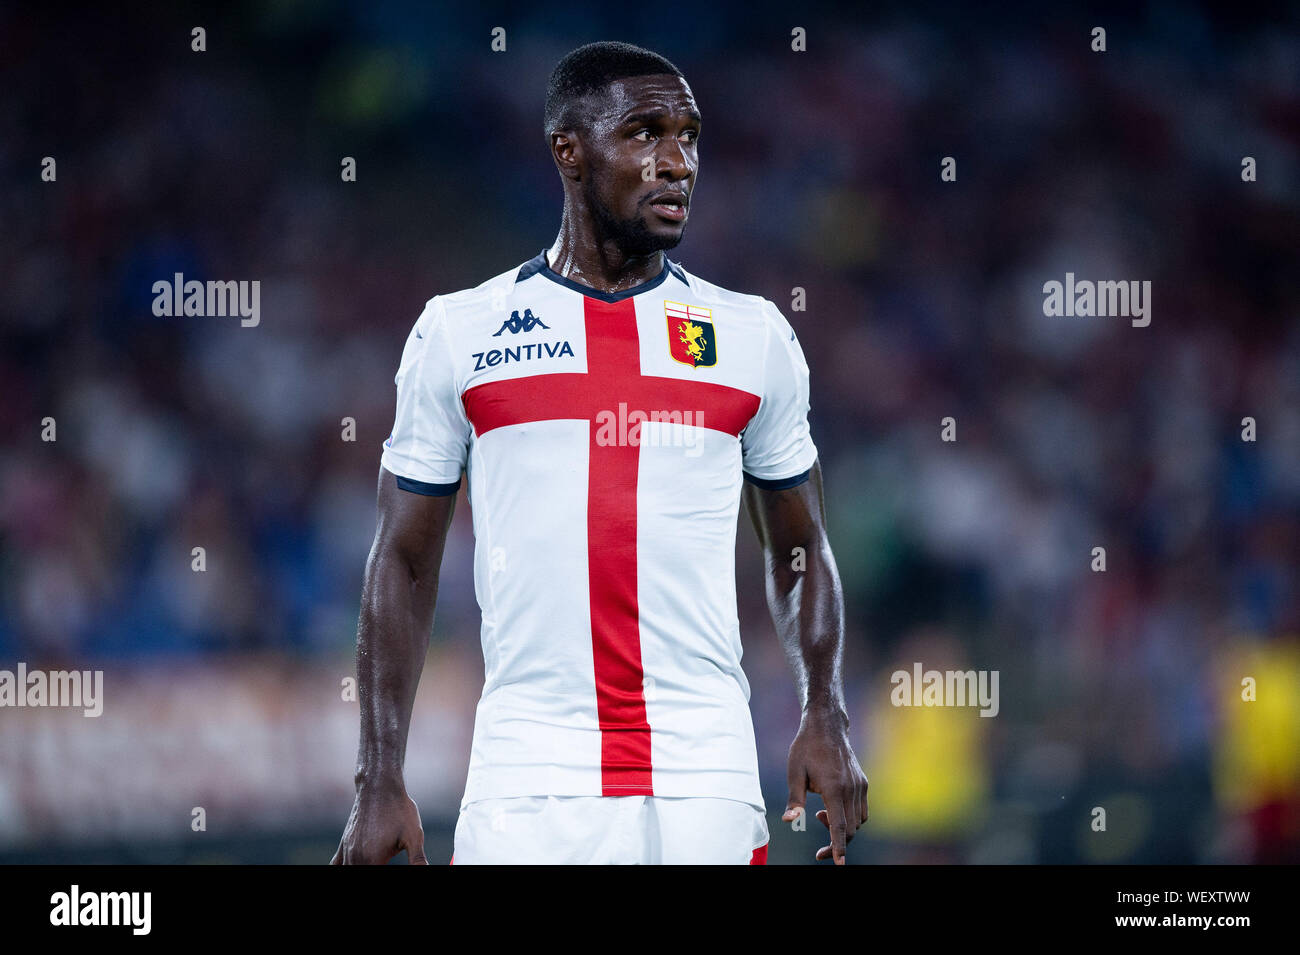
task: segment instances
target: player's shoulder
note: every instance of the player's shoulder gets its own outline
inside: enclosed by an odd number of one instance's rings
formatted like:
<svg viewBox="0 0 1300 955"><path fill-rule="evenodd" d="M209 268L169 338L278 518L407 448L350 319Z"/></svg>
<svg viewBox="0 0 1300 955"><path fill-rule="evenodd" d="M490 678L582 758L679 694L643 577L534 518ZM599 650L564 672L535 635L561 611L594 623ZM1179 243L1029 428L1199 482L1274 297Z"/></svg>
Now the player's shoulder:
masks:
<svg viewBox="0 0 1300 955"><path fill-rule="evenodd" d="M450 332L479 319L486 313L499 311L514 286L520 268L518 264L472 287L450 292L440 293L427 300L416 325L422 337L435 323L442 323Z"/></svg>
<svg viewBox="0 0 1300 955"><path fill-rule="evenodd" d="M757 329L780 333L782 338L790 336L792 331L788 322L774 302L760 295L732 290L704 279L686 269L678 263L670 261L669 265L674 275L688 287L701 304L725 310L731 318L749 321Z"/></svg>

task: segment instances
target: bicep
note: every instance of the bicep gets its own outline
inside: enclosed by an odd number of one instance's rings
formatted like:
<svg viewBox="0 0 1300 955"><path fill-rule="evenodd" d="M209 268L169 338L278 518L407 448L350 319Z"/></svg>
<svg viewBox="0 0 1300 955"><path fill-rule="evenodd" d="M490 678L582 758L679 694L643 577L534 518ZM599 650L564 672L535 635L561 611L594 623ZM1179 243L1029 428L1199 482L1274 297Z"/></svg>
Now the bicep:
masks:
<svg viewBox="0 0 1300 955"><path fill-rule="evenodd" d="M395 474L380 466L377 498L378 519L373 556L396 558L407 566L413 578L423 578L437 573L454 510L456 493L433 495L416 493L399 488Z"/></svg>
<svg viewBox="0 0 1300 955"><path fill-rule="evenodd" d="M760 543L766 552L772 555L788 555L794 547L809 548L824 532L824 513L820 464L814 461L809 471L809 479L794 487L778 490L766 489L746 481L743 495Z"/></svg>

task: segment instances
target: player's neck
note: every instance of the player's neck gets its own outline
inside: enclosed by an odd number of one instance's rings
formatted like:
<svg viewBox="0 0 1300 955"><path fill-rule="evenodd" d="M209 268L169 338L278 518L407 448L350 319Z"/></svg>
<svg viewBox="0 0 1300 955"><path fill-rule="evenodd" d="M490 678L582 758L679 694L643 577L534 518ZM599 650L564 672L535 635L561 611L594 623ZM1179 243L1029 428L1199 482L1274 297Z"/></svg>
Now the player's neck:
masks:
<svg viewBox="0 0 1300 955"><path fill-rule="evenodd" d="M560 276L606 293L621 292L649 281L661 273L665 265L662 251L656 251L645 256L627 256L611 242L601 243L591 240L583 243L567 235L563 230L546 254L547 266Z"/></svg>

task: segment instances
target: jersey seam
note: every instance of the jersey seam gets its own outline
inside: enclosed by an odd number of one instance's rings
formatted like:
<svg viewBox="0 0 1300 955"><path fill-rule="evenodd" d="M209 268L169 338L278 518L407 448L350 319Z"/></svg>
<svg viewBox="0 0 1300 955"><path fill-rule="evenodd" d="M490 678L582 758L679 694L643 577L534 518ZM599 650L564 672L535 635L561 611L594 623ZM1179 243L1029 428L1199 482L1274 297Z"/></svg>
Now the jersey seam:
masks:
<svg viewBox="0 0 1300 955"><path fill-rule="evenodd" d="M436 398L429 387L425 372L425 368L430 346L437 321L437 311L440 306L439 297L435 296L431 302L434 307L434 312L429 333L425 338L414 369L416 394L419 398L413 411L413 430L416 449L424 446L433 447L433 442L423 440L429 432L428 416L423 411L426 401L430 412L436 408ZM417 321L416 334L420 338Z"/></svg>
<svg viewBox="0 0 1300 955"><path fill-rule="evenodd" d="M486 551L487 557L484 583L492 613L491 637L493 657L492 678L497 678L501 654L498 638L498 629L501 617L492 570L492 551L495 537L493 516L488 494L474 494L470 501L476 523L481 517L487 545ZM463 417L467 425L469 446L467 454L467 468L470 457L481 453L473 425L469 422L464 400L463 382L456 380L454 384L457 398L458 413ZM444 326L444 338L450 351L450 332ZM479 467L480 477L477 483L480 488L484 480L483 468ZM487 621L481 619L480 623L481 629ZM467 491L467 496L473 491L471 486ZM477 564L477 545L474 558ZM489 688L485 683L484 696Z"/></svg>
<svg viewBox="0 0 1300 955"><path fill-rule="evenodd" d="M746 430L758 420L768 403L769 385L767 371L769 362L770 340L770 322L766 313L766 305L769 301L764 298L760 307L760 317L763 323L763 329L765 338L763 352L763 360L760 372L761 389L760 404L754 415L746 425ZM742 472L744 472L744 457L742 448Z"/></svg>

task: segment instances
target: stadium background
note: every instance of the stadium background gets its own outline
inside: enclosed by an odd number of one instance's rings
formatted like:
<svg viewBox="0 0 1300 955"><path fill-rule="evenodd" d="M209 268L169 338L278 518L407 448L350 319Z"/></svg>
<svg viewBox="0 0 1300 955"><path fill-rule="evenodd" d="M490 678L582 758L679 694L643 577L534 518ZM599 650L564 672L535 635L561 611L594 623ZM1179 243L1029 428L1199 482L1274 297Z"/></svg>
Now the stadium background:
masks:
<svg viewBox="0 0 1300 955"><path fill-rule="evenodd" d="M669 255L715 283L772 298L797 327L812 370L812 426L825 468L830 534L846 589L846 685L856 747L871 782L872 819L850 846L850 862L1251 862L1300 858L1300 286L1297 282L1300 73L1295 7L1256 23L1239 10L1166 4L1005 13L883 4L857 15L767 3L590 6L279 3L211 8L0 9L0 319L0 667L103 669L105 712L0 709L0 861L325 862L334 850L351 802L358 713L339 688L351 671L363 565L373 535L376 467L393 416L393 377L405 335L428 296L475 285L551 244L562 194L540 130L545 80L560 55L591 39L623 39L661 51L685 71L704 112L701 180L684 242ZM481 678L468 506L462 501L446 552L433 640L412 726L406 778L423 814L431 860L446 860ZM783 826L785 756L799 712L767 617L754 535L743 514L738 536L740 609L775 862L809 862L822 837ZM1001 713L890 707L890 673L916 663L1000 671ZM1065 275L1153 282L1153 322L1043 317L1041 283ZM262 320L153 317L151 283L178 271L191 279L260 279ZM957 157L958 182L940 182L940 158ZM939 442L939 420L957 418L958 442ZM808 29L808 52L790 51L791 27ZM1258 702L1238 699L1244 675L1258 680ZM57 183L39 181L45 155L57 157ZM356 157L358 181L340 181L341 157ZM39 440L45 415L57 418L58 442ZM1108 52L1089 49L1096 25L1108 28ZM207 29L207 52L189 50L194 25ZM1088 569L1096 545L1107 547L1107 572ZM1240 440L1245 415L1258 420L1259 441ZM1241 181L1245 155L1258 159L1258 182ZM489 49L494 26L507 29L507 52ZM196 545L207 548L207 572L189 570ZM789 308L794 286L807 289L807 312ZM1107 809L1107 832L1090 829L1094 806ZM356 418L357 441L340 440L343 417ZM207 831L191 831L192 808L205 808Z"/></svg>

